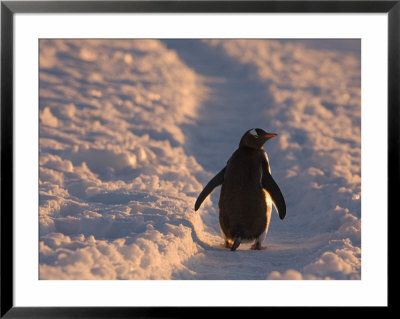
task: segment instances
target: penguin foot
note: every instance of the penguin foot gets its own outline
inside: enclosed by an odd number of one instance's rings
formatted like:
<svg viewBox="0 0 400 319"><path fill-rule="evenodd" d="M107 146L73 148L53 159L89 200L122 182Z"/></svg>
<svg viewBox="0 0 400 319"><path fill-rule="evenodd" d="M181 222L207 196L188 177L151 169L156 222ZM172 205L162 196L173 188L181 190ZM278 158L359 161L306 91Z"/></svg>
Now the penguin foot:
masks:
<svg viewBox="0 0 400 319"><path fill-rule="evenodd" d="M233 251L235 251L239 246L241 242L241 237L237 236L239 237L235 237L234 241L230 250Z"/></svg>
<svg viewBox="0 0 400 319"><path fill-rule="evenodd" d="M263 246L258 242L254 243L250 248L250 250L266 250L267 248L267 246Z"/></svg>
<svg viewBox="0 0 400 319"><path fill-rule="evenodd" d="M221 247L230 249L231 247L232 249L232 243L229 241L225 240L223 243L219 244Z"/></svg>
<svg viewBox="0 0 400 319"><path fill-rule="evenodd" d="M232 246L232 244L227 241L225 241L225 242L220 244L221 247L230 249Z"/></svg>

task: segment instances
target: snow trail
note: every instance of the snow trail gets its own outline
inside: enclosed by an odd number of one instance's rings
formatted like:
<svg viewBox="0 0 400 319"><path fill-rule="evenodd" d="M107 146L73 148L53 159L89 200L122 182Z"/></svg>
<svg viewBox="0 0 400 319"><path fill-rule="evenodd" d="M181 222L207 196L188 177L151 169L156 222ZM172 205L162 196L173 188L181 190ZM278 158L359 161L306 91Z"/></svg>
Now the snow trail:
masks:
<svg viewBox="0 0 400 319"><path fill-rule="evenodd" d="M306 112L310 117L304 120L326 122L326 118L317 117L319 112L327 112L327 106L334 109L336 105L316 102L304 101L304 96L311 101L329 89L326 85L318 83L315 78L310 79L304 78L308 85L301 84L299 89L288 73L290 68L289 57L287 69L282 66L274 70L278 64L277 50L283 56L294 49L291 43L271 41L269 46L260 47L255 41L223 41L213 40L204 42L175 40L166 42L168 47L176 49L180 57L198 73L206 76L205 82L212 86L211 97L204 103L197 120L197 126L189 128L189 153L193 152L201 165L206 168L211 168L214 174L218 172L235 149L242 134L249 128L260 127L279 134L279 129L283 130L283 140L287 147L278 147L271 140L264 146L269 155L273 173L287 198L288 203L288 218L282 222L274 215L269 232L265 241L269 249L259 254L266 254L264 258L270 258L272 251L277 252L289 250L296 259L278 263L285 271L295 268L301 272L310 262L310 253L306 250L319 248L313 257L316 261L321 251L339 247L354 257L358 255L359 249L349 242L335 239L342 236L339 226L339 235L328 232L320 225L316 228L315 223L327 223L321 217L301 210L309 209L312 202L321 209L345 212L343 219L348 218L349 226L353 242L359 244L359 226L357 218L349 214L349 209L337 205L343 201L346 205L350 203L354 213L359 216L359 202L353 200L354 194L342 196L338 192L337 184L343 185L343 181L325 178L326 185L320 186L335 195L331 199L332 203L319 203L310 198L318 195L318 187L309 191L310 195L302 194L305 200L299 197L299 189L292 187L307 182L315 186L318 175L325 175L324 171L314 167L318 165L320 155L311 134L293 122L292 118L296 111L296 101L300 104L309 103L315 110ZM215 191L211 198L213 206L202 210L201 217L206 224L205 229L195 229L199 232L213 232L212 240L207 243L214 246L218 245L218 210L217 206L219 191ZM256 274L232 273L226 274L227 278L239 277L243 279L263 279L276 268L276 264L263 263L261 257L260 265L266 271ZM217 251L204 252L204 258L208 264L235 263L236 257L227 255L222 261ZM348 144L354 149L360 148L359 130L352 134L348 134L346 141L328 131L328 137ZM203 258L194 257L196 262L189 262L195 273L201 278L207 278L207 267L201 265ZM288 92L287 85L291 84L294 97L289 103L280 99L282 81L287 87L283 88ZM353 100L350 120L356 124L360 121L359 101ZM357 61L350 59L354 79L341 79L354 84L352 90L357 90ZM302 169L311 175L307 177L296 172L291 186L287 177L293 169L299 171L300 164ZM246 58L252 50L259 54L262 49L269 51L270 56L261 54L264 59ZM315 68L316 64L301 52L296 59ZM338 217L322 213L321 215L329 216L327 227L332 228L332 218ZM206 140L207 149L195 147ZM314 53L311 49L305 48L299 45L307 53ZM285 260L284 256L274 255L277 259ZM360 163L356 151L354 161ZM309 215L301 221L301 213ZM325 78L332 75L328 68ZM287 155L287 151L295 154L292 158ZM360 174L359 167L355 167L356 174ZM248 245L242 245L240 249L248 249ZM304 90L306 94L299 95L299 90ZM290 139L296 143L290 148ZM275 63L270 63L268 59L275 59ZM330 96L326 94L323 98L329 100ZM297 165L292 166L294 156ZM194 51L201 53L197 55L190 54ZM238 64L235 58L244 61ZM336 124L338 118L331 121ZM285 177L283 172L290 172ZM303 145L299 151L298 144ZM319 58L323 61L324 57L320 55ZM316 278L309 274L308 278ZM282 79L276 76L282 74ZM340 129L346 128L341 124ZM203 268L205 273L201 274Z"/></svg>
<svg viewBox="0 0 400 319"><path fill-rule="evenodd" d="M360 143L360 47L358 42L245 40L40 40L40 279L359 279L361 270ZM269 156L272 172L287 201L288 215L283 222L273 213L264 251L248 251L250 244L242 244L235 253L222 249L218 220L218 188L197 213L193 210L194 202L201 189L226 163L245 131L253 127L259 127L278 134L277 138L268 141L265 146Z"/></svg>

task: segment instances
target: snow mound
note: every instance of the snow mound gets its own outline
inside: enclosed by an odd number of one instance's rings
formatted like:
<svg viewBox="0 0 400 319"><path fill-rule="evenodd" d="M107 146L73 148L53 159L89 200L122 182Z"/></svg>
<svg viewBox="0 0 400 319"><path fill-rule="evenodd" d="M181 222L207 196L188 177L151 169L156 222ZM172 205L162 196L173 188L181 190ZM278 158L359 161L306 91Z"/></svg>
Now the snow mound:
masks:
<svg viewBox="0 0 400 319"><path fill-rule="evenodd" d="M175 52L167 49L161 42L153 40L134 41L94 40L40 40L40 108L40 279L168 279L175 268L182 269L181 262L198 251L192 239L192 229L178 222L192 206L193 196L201 190L201 185L192 174L203 171L194 158L186 155L182 147L185 137L180 127L181 123L191 123L205 91L198 76L181 62Z"/></svg>

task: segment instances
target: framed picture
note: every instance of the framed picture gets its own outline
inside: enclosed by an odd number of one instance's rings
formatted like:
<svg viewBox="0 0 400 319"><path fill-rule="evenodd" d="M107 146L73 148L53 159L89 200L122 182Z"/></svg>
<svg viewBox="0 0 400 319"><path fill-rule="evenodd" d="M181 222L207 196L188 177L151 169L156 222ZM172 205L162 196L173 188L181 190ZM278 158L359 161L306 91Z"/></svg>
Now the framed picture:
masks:
<svg viewBox="0 0 400 319"><path fill-rule="evenodd" d="M388 212L395 209L394 193L398 185L399 26L400 4L396 1L1 1L1 317L178 317L212 310L222 316L228 306L245 315L255 307L389 307L388 282Z"/></svg>

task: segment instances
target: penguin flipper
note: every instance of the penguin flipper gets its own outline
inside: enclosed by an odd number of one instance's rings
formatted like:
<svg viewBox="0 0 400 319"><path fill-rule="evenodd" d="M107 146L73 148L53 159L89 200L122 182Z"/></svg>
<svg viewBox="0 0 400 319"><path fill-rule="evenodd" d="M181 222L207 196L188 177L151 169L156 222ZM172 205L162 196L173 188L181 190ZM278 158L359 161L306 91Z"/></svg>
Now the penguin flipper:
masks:
<svg viewBox="0 0 400 319"><path fill-rule="evenodd" d="M197 211L204 200L216 187L222 184L224 180L224 176L226 167L224 167L217 175L212 178L202 191L198 197L195 204L195 211Z"/></svg>
<svg viewBox="0 0 400 319"><path fill-rule="evenodd" d="M262 182L262 186L270 195L274 204L276 209L277 209L280 219L284 219L286 215L286 204L283 196L280 189L274 180L271 174L269 173L268 168L264 168L263 171Z"/></svg>

